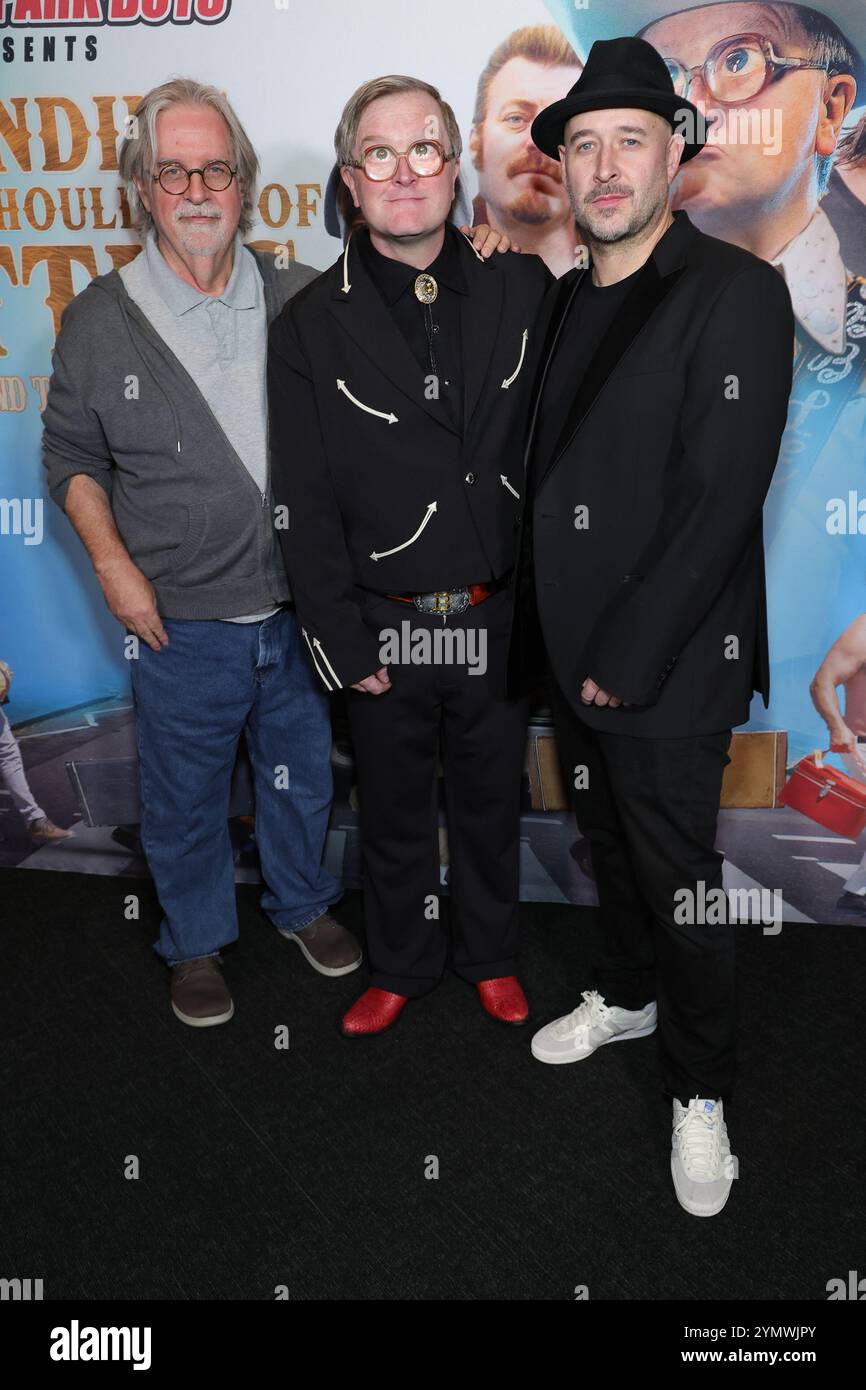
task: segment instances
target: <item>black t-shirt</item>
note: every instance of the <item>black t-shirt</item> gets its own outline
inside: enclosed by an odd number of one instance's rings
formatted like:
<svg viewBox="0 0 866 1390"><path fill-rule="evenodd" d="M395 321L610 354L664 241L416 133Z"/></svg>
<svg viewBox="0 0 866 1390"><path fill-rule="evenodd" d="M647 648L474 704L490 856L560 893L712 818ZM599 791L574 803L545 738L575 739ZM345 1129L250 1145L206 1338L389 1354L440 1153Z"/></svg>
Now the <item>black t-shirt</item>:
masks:
<svg viewBox="0 0 866 1390"><path fill-rule="evenodd" d="M557 443L568 412L592 360L613 320L643 269L643 265L630 275L608 286L593 285L591 269L586 272L570 306L549 371L542 396L533 450L533 471L536 477L546 469Z"/></svg>

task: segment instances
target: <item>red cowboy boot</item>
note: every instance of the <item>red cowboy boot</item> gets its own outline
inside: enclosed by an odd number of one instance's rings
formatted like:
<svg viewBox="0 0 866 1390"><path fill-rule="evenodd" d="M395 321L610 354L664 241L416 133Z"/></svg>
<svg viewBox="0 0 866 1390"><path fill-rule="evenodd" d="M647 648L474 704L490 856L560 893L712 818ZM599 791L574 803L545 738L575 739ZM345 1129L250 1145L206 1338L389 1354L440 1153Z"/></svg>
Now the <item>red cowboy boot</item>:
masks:
<svg viewBox="0 0 866 1390"><path fill-rule="evenodd" d="M393 1025L408 1001L407 997L371 986L364 992L343 1017L341 1031L344 1036L357 1036L381 1033Z"/></svg>
<svg viewBox="0 0 866 1390"><path fill-rule="evenodd" d="M527 1021L529 1014L528 1004L523 990L516 976L505 976L478 982L476 986L483 1006L487 1013L498 1021L514 1025L521 1025Z"/></svg>

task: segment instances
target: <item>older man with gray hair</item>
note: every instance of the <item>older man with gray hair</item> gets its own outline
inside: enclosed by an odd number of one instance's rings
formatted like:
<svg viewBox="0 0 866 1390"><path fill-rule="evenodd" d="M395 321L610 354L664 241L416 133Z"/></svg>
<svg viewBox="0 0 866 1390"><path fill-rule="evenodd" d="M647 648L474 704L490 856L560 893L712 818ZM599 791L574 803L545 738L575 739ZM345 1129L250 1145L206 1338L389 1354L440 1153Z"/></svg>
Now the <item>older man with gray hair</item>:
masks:
<svg viewBox="0 0 866 1390"><path fill-rule="evenodd" d="M142 253L121 270L97 277L67 307L57 341L44 423L44 458L51 495L65 511L86 547L110 611L134 638L131 663L141 782L142 840L164 913L156 951L171 968L171 1005L178 1019L197 1028L222 1023L234 1013L218 952L238 937L232 853L227 824L229 788L239 740L245 733L254 770L257 844L267 888L261 903L271 920L319 973L335 977L357 969L362 955L356 942L327 912L340 890L322 862L332 792L328 701L312 671L300 636L278 543L269 474L265 370L268 323L317 272L246 247L241 238L252 226L258 158L234 111L217 88L178 78L154 89L141 100L120 152L120 169L146 237Z"/></svg>

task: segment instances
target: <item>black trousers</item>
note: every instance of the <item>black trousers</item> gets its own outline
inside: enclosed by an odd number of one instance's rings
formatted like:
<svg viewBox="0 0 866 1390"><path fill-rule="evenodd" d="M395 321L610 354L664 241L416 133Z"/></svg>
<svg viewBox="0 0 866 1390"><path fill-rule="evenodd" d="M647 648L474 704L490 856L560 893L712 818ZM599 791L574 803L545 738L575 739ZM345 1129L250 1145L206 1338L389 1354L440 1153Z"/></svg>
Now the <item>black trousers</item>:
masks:
<svg viewBox="0 0 866 1390"><path fill-rule="evenodd" d="M461 614L443 618L378 595L366 596L364 618L383 640L394 631L420 643L419 634L451 631L458 655L462 632L469 661L388 662L392 690L378 696L347 690L347 706L357 766L364 869L364 899L371 984L410 997L425 994L439 982L445 969L448 941L440 915L437 772L441 756L448 832L451 941L451 962L456 973L472 983L514 973L518 934L520 793L529 702L504 699L511 592L504 588Z"/></svg>
<svg viewBox="0 0 866 1390"><path fill-rule="evenodd" d="M730 1101L735 1072L734 928L728 924L687 924L675 921L679 890L688 889L699 896L701 879L706 895L722 886L723 854L714 848L722 777L733 730L729 729L693 737L655 739L595 730L581 720L553 681L551 692L562 769L572 793L579 829L588 839L601 912L603 945L589 983L611 1004L634 1010L656 999L665 1095L686 1104L694 1095ZM588 787L574 790L575 768L587 767Z"/></svg>

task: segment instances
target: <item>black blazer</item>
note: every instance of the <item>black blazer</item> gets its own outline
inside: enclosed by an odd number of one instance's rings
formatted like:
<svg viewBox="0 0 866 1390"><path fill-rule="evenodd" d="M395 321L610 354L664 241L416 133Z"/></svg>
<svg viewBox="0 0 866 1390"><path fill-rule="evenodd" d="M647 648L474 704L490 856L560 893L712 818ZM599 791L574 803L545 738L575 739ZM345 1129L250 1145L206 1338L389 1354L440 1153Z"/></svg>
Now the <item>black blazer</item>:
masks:
<svg viewBox="0 0 866 1390"><path fill-rule="evenodd" d="M268 375L272 485L276 503L289 508L289 527L279 532L294 600L316 668L328 689L352 685L380 668L378 635L362 620L363 589L393 593L453 588L504 575L513 565L522 494L523 442L534 366L538 360L533 326L553 277L538 257L505 253L483 261L461 235L460 253L470 292L460 303L464 415L463 432L455 428L444 401L432 399L428 379L391 316L352 241L334 265L291 299L270 329ZM479 555L489 573L477 574Z"/></svg>
<svg viewBox="0 0 866 1390"><path fill-rule="evenodd" d="M525 452L529 496L519 546L509 670L510 693L527 692L545 673L544 648L557 681L580 718L597 729L661 738L694 735L734 726L747 720L753 689L770 699L762 523L762 507L777 459L792 379L794 320L789 293L780 273L750 253L702 233L679 211L643 268L579 388L551 458L533 459L533 439L544 381L566 311L585 271L569 271L553 288L545 305L546 335ZM579 691L586 676L631 705L613 708L583 705Z"/></svg>

